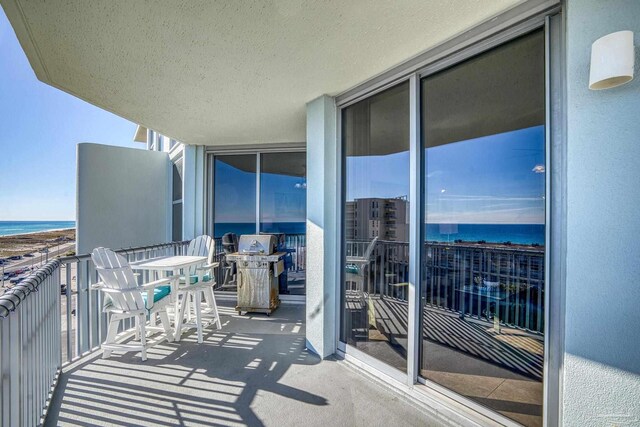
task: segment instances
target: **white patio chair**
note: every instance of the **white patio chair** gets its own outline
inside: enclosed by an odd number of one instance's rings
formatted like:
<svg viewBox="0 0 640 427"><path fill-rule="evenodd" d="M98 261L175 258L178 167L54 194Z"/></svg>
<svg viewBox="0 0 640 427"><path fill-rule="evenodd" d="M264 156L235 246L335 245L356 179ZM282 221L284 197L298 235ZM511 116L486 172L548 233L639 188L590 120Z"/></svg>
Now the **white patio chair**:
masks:
<svg viewBox="0 0 640 427"><path fill-rule="evenodd" d="M346 256L345 275L346 282L350 282L355 284L354 288L347 287L347 291L355 292L359 294L364 292L364 283L365 273L368 269L370 262L371 255L374 249L378 239L376 236L368 245L362 256Z"/></svg>
<svg viewBox="0 0 640 427"><path fill-rule="evenodd" d="M213 289L216 283L215 278L215 269L219 267L219 263L213 261L215 254L215 241L209 236L204 235L196 237L189 243L186 256L207 256L206 264L189 268L185 275L180 278L180 283L178 287L178 301L181 294L183 302L176 301L176 305L180 303L176 324L175 338L179 342L183 327L196 327L198 343L202 343L202 298L207 303L208 307L207 313L213 313L213 323L221 329L221 323ZM191 323L192 310L195 317L195 323ZM185 311L187 315L187 323L184 323Z"/></svg>
<svg viewBox="0 0 640 427"><path fill-rule="evenodd" d="M105 293L105 303L102 310L108 314L108 326L106 339L102 346L104 359L110 357L112 351L141 351L142 361L146 360L146 351L149 347L146 335L148 329L146 325L147 315L158 314L168 341L173 341L169 320L166 309L170 302L169 296L172 286L177 286L178 276L167 277L141 285L138 285L132 269L125 258L109 249L103 248L95 248L92 253L91 257L99 275L101 281L92 287ZM129 318L134 318L136 323L135 332L135 340L140 340L139 344L124 344L116 342L119 322Z"/></svg>

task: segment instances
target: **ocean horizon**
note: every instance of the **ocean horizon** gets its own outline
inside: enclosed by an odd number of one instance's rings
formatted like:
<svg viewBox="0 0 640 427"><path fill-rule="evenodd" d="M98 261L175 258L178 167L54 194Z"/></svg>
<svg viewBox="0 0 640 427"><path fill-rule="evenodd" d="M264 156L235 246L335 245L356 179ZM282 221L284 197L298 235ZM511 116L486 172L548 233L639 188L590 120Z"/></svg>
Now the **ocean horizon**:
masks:
<svg viewBox="0 0 640 427"><path fill-rule="evenodd" d="M439 242L452 242L459 240L470 242L502 243L509 242L515 244L544 246L545 242L545 224L451 224L427 223L425 229L425 240ZM281 232L287 234L302 234L306 232L305 222L286 222L284 223L276 223L262 224L261 232ZM215 223L215 237L219 239L225 232L233 232L239 235L255 233L255 223L229 223Z"/></svg>
<svg viewBox="0 0 640 427"><path fill-rule="evenodd" d="M41 232L54 230L75 228L75 221L0 221L0 237Z"/></svg>

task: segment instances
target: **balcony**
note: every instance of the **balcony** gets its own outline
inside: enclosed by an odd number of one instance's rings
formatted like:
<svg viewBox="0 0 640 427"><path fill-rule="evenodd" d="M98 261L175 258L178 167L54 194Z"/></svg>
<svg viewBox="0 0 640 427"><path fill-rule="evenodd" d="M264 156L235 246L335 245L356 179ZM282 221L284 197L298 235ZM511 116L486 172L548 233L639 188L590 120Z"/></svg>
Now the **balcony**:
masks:
<svg viewBox="0 0 640 427"><path fill-rule="evenodd" d="M305 349L305 306L300 303L284 303L270 318L263 315L236 315L234 294L222 291L216 293L221 313L222 329L206 328L204 343L198 344L193 332L186 333L179 343L162 342L149 350L146 363L136 353L114 354L110 359L102 359L99 346L105 336L106 320L101 310L102 295L90 286L97 281L96 273L87 255L54 260L0 298L1 381L0 400L2 425L87 425L312 425L394 424L400 419L411 425L431 424L435 420L357 372L346 362L336 359L323 361ZM130 260L183 253L186 241L119 251ZM60 291L62 282L70 284L62 296Z"/></svg>
<svg viewBox="0 0 640 427"><path fill-rule="evenodd" d="M47 418L47 425L131 424L140 425L311 425L333 424L346 425L382 422L391 425L401 418L415 425L428 422L429 418L408 404L397 402L393 395L358 374L338 360L323 361L305 349L304 305L283 305L269 319L263 315L238 316L233 309L234 301L228 298L219 298L223 330L207 329L204 344L197 344L194 334L188 334L178 343L164 343L151 349L144 364L134 352L102 360L100 352L94 352L63 368L57 391Z"/></svg>

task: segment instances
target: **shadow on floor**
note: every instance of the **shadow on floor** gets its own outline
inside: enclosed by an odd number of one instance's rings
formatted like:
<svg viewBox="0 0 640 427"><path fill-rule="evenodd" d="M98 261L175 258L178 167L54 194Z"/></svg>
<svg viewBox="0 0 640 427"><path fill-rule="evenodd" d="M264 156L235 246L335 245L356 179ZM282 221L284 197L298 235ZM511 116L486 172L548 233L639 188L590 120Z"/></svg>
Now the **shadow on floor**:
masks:
<svg viewBox="0 0 640 427"><path fill-rule="evenodd" d="M193 422L205 425L264 425L249 406L258 393L271 393L309 405L327 406L327 398L278 382L291 365L312 365L320 362L319 358L305 350L303 319L292 313L289 307L283 306L270 318L260 315L251 315L235 319L223 315L223 330L205 329L205 343L198 345L193 332L183 337L180 343L162 343L150 350L147 362L142 362L138 353L115 354L109 359L101 359L101 352L69 367L63 373L57 388L65 393L57 393L45 425L58 425L66 423L77 425L186 425ZM229 306L220 308L223 314L231 315ZM233 332L228 331L233 323Z"/></svg>
<svg viewBox="0 0 640 427"><path fill-rule="evenodd" d="M238 316L233 309L233 301L219 301L223 329L205 328L204 343L197 344L194 332L185 334L179 343L161 343L148 351L148 360L143 363L137 353L114 354L110 359L102 359L100 351L64 368L45 425L186 426L194 425L305 426L349 425L392 425L402 420L405 425L440 425L420 410L338 362L319 358L305 349L305 307L301 305L283 305L269 317L261 314Z"/></svg>

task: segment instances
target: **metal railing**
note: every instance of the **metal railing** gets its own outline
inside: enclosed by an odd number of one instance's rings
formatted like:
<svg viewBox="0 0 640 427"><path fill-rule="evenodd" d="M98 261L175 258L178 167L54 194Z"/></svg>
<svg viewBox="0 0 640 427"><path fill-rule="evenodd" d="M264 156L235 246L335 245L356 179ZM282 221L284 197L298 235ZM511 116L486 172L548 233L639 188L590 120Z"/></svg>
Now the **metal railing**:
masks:
<svg viewBox="0 0 640 427"><path fill-rule="evenodd" d="M43 417L60 369L78 358L99 348L106 336L107 318L102 310L103 294L91 286L99 280L89 254L61 258L51 261L33 274L0 296L0 352L1 386L0 391L1 425L38 425ZM161 256L185 254L189 243L185 241L122 250L116 251L132 262ZM133 328L133 320L123 322L122 329ZM150 280L149 272L142 272L141 279L145 281ZM216 260L221 260L221 254L215 253Z"/></svg>
<svg viewBox="0 0 640 427"><path fill-rule="evenodd" d="M509 247L485 245L472 245L460 243L448 243L426 242L423 251L423 283L422 302L424 306L454 312L460 315L491 322L497 317L500 323L506 326L523 329L540 334L544 329L544 247ZM365 287L366 292L407 301L409 289L401 284L408 282L409 268L409 248L407 242L385 241L378 240L372 253L366 274ZM369 241L347 241L346 256L361 256L369 245ZM492 287L487 284L497 285Z"/></svg>
<svg viewBox="0 0 640 427"><path fill-rule="evenodd" d="M290 283L295 282L300 287L299 283L305 283L306 257L306 234L285 234L284 247L290 251L290 257L285 264ZM235 284L232 278L227 277L227 283L225 283L224 268L220 268L218 272L217 281L218 287L214 289L222 288L225 290L234 290ZM222 247L221 238L215 239L217 256L221 259L224 266L224 253ZM301 295L305 293L304 289L299 289L295 292Z"/></svg>
<svg viewBox="0 0 640 427"><path fill-rule="evenodd" d="M0 296L0 410L0 426L37 425L42 421L61 368L83 356L98 349L106 337L107 315L102 311L104 295L92 286L99 281L97 272L91 260L90 253L56 259L51 261L24 280ZM170 255L182 255L186 253L189 241L182 241L115 251L130 262ZM287 248L293 249L291 271L303 271L305 267L305 235L289 235L286 241ZM216 239L214 261L223 262L224 256L220 239ZM216 290L223 284L223 267L216 270ZM142 282L153 279L147 270L139 274ZM133 319L121 323L121 330L133 328Z"/></svg>
<svg viewBox="0 0 640 427"><path fill-rule="evenodd" d="M74 256L61 258L59 271L61 287L61 347L62 363L66 364L92 351L96 350L105 339L107 330L107 315L102 311L104 294L92 286L99 281L98 274L91 260L90 254ZM185 254L190 241L183 241L135 248L124 249L116 251L130 262L164 256ZM149 271L142 271L139 278L146 282L154 279ZM121 328L125 330L133 327L133 318L121 322Z"/></svg>
<svg viewBox="0 0 640 427"><path fill-rule="evenodd" d="M33 274L15 286L0 297L0 426L26 426L37 425L41 422L47 402L50 397L61 366L61 360L60 321L59 260L54 260L49 262Z"/></svg>
<svg viewBox="0 0 640 427"><path fill-rule="evenodd" d="M288 271L297 272L306 270L306 234L289 234L285 236L285 248L293 250L292 255L292 264Z"/></svg>

